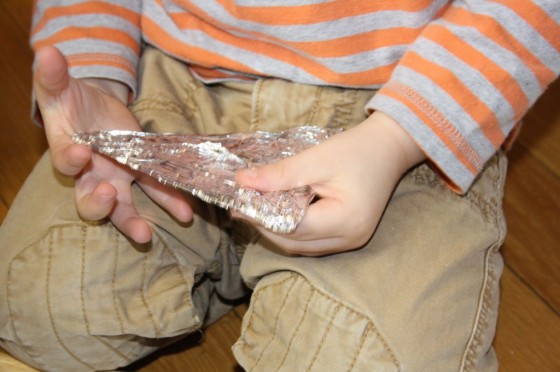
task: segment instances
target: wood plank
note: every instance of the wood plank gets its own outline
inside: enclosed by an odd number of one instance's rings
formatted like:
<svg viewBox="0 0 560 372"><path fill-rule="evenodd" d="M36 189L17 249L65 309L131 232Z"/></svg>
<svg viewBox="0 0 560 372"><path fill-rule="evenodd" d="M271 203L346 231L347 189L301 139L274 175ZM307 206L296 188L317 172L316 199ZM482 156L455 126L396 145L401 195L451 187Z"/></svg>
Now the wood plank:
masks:
<svg viewBox="0 0 560 372"><path fill-rule="evenodd" d="M509 372L555 372L560 371L560 316L545 304L510 270L505 269L502 279L502 289L500 310L497 328L497 334L494 344L500 363L500 371Z"/></svg>
<svg viewBox="0 0 560 372"><path fill-rule="evenodd" d="M560 256L559 248L560 238L560 178L522 146L515 146L510 153L511 164L506 186L506 194L504 205L508 226L508 234L502 251L508 265L519 275L551 306L560 312Z"/></svg>
<svg viewBox="0 0 560 372"><path fill-rule="evenodd" d="M38 370L30 367L15 359L10 355L2 349L0 347L0 371L7 372L38 372Z"/></svg>
<svg viewBox="0 0 560 372"><path fill-rule="evenodd" d="M556 80L549 88L529 112L524 119L524 125L519 136L518 141L526 148L538 159L560 177L560 80Z"/></svg>
<svg viewBox="0 0 560 372"><path fill-rule="evenodd" d="M240 312L244 313L246 306L241 305L204 331L204 336L201 343L198 333L193 335L152 355L124 369L126 371L149 372L173 372L181 370L188 371L195 371L216 372L241 370L234 358L230 347L235 343L240 334L241 322Z"/></svg>
<svg viewBox="0 0 560 372"><path fill-rule="evenodd" d="M0 53L4 56L10 56L10 58L0 58L0 102L3 102L0 106L0 131L6 135L0 136L0 187L0 198L5 205L10 205L25 178L46 148L46 143L43 130L31 124L30 115L30 104L32 52L28 46L28 30L21 30L21 24L12 18L9 11L0 11ZM19 3L15 2L2 3L2 8L9 9Z"/></svg>
<svg viewBox="0 0 560 372"><path fill-rule="evenodd" d="M17 26L17 30L23 34L25 38L28 38L29 32L31 25L32 12L33 0L2 0L0 3L0 9L8 14L13 19Z"/></svg>

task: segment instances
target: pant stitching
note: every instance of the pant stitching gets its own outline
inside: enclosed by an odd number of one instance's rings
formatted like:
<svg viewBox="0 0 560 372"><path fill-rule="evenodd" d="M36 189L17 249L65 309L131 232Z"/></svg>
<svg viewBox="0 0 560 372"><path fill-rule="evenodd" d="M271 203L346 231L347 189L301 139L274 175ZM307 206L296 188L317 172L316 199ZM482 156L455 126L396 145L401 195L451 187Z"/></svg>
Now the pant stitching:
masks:
<svg viewBox="0 0 560 372"><path fill-rule="evenodd" d="M256 368L262 359L266 351L272 342L275 336L277 331L280 314L286 305L289 295L295 284L295 281L293 281L290 286L287 294L284 298L283 302L278 311L276 315L275 323L274 327L274 331L270 338L262 350L253 368ZM294 278L289 278L279 283L275 283L279 285L288 280ZM251 328L251 322L248 323L247 329ZM266 286L269 287L271 286Z"/></svg>
<svg viewBox="0 0 560 372"><path fill-rule="evenodd" d="M163 238L157 233L156 233L164 248L169 255L173 258L175 262L174 266L182 280L184 286L189 288L189 282L180 268L178 264L179 260L175 253L168 247L168 245L163 243ZM186 295L185 300L190 308L195 309L195 307L190 297ZM198 329L201 324L200 320L197 315L197 324L191 328L194 329Z"/></svg>
<svg viewBox="0 0 560 372"><path fill-rule="evenodd" d="M91 334L91 329L87 312L85 304L85 287L84 283L85 279L86 255L88 227L84 224L81 228L81 240L82 252L81 263L80 282L81 288L80 286L81 307L87 334L88 336L92 336L99 342L129 363L132 361L115 348L102 339L98 337ZM117 242L119 241L117 238Z"/></svg>
<svg viewBox="0 0 560 372"><path fill-rule="evenodd" d="M490 304L495 298L496 294L494 289L499 279L491 260L497 252L504 238L504 230L498 220L500 217L497 211L493 223L498 227L499 235L497 240L487 251L485 257L485 272L479 308L476 315L475 325L475 329L468 342L461 363L461 369L465 371L473 371L476 364L476 360L479 355L483 337L483 333L488 327L490 312ZM497 170L493 178L493 184L498 187L502 186L504 182L504 173L502 170L502 163L497 159L498 162L496 166Z"/></svg>
<svg viewBox="0 0 560 372"><path fill-rule="evenodd" d="M163 111L168 113L170 112L182 115L189 110L187 110L176 102L172 100L167 100L151 98L141 98L134 103L131 109L135 114L140 112L153 111Z"/></svg>
<svg viewBox="0 0 560 372"><path fill-rule="evenodd" d="M337 128L341 127L343 128L347 128L351 120L352 112L353 107L356 103L357 92L353 90L346 90L338 96L340 97L335 107L335 113L333 119L334 126Z"/></svg>
<svg viewBox="0 0 560 372"><path fill-rule="evenodd" d="M311 108L304 124L307 125L312 125L318 110L320 100L324 90L324 87L318 87L315 89L315 93L313 102Z"/></svg>
<svg viewBox="0 0 560 372"><path fill-rule="evenodd" d="M142 280L141 281L140 294L142 302L146 310L153 329L155 338L159 338L160 333L157 327L157 324L146 299L145 286L147 275L148 257L149 253L145 253L143 260Z"/></svg>
<svg viewBox="0 0 560 372"><path fill-rule="evenodd" d="M490 257L494 254L493 250L489 249L486 255L485 262L485 274L483 282L483 287L479 307L476 314L475 327L466 348L461 365L461 370L466 371L473 371L476 364L476 360L479 355L483 337L483 332L487 329L488 325L489 306L494 294L492 288L496 282L496 275L493 271L490 262Z"/></svg>
<svg viewBox="0 0 560 372"><path fill-rule="evenodd" d="M46 298L46 302L50 323L54 334L57 341L64 350L75 360L89 369L94 370L94 368L84 361L79 358L64 344L56 326L53 319L52 308L50 300L50 281L52 261L53 249L53 234L51 233L48 245L47 266L45 294Z"/></svg>
<svg viewBox="0 0 560 372"><path fill-rule="evenodd" d="M84 320L84 322L86 329L86 334L91 335L89 322L86 310L85 301L85 291L84 287L85 271L86 250L87 230L86 226L81 226L81 256L80 279L80 295L82 315Z"/></svg>
<svg viewBox="0 0 560 372"><path fill-rule="evenodd" d="M261 113L260 104L261 91L265 81L264 79L260 79L254 84L253 99L252 105L253 107L253 111L250 125L249 130L251 133L259 129L260 123L260 117Z"/></svg>
<svg viewBox="0 0 560 372"><path fill-rule="evenodd" d="M328 324L324 331L319 344L315 352L312 360L307 370L311 370L317 359L319 354L323 347L328 334L329 334L331 329L334 322L334 320L340 309L340 304L337 304L332 314Z"/></svg>
<svg viewBox="0 0 560 372"><path fill-rule="evenodd" d="M295 284L295 280L303 280L317 293L321 295L327 299L343 306L346 310L355 315L368 321L370 320L366 315L351 308L343 304L338 300L326 293L316 288L304 277L293 272L290 276L276 283L272 283L259 288L253 295L254 301L258 299L262 291L271 287L280 286L289 281L293 281L288 293L289 294ZM396 368L400 370L400 364L395 354L385 339L375 325L371 323L371 329L375 334L377 339L381 343L388 354L391 361ZM246 334L247 330L251 328L253 316L250 316L249 321L246 328L245 327L244 335ZM259 357L259 362L264 352L264 350ZM287 295L284 300L283 307L287 299ZM279 311L276 320L276 325L278 321Z"/></svg>
<svg viewBox="0 0 560 372"><path fill-rule="evenodd" d="M290 350L294 340L297 334L298 334L302 324L306 317L308 312L310 303L311 303L311 299L313 298L314 292L312 289L307 299L305 306L304 311L292 335L288 344L282 360L276 371L279 371L281 368L285 363Z"/></svg>
<svg viewBox="0 0 560 372"><path fill-rule="evenodd" d="M119 264L120 244L120 235L115 228L114 232L116 245L115 248L114 265L112 279L111 287L113 299L113 306L117 320L119 324L121 334L125 334L124 323L117 303L116 284L117 269Z"/></svg>
<svg viewBox="0 0 560 372"><path fill-rule="evenodd" d="M437 187L455 198L463 198L476 208L481 211L483 217L488 221L494 221L500 210L500 202L495 198L488 198L476 190L472 189L470 190L463 196L454 193L442 182L440 177L433 171L429 169L425 164L414 169L410 174L416 182L423 183L433 187ZM488 176L494 185L499 182L500 176L496 176L493 172L488 174ZM494 166L491 162L486 167L490 167ZM486 170L486 172L492 172L491 168Z"/></svg>
<svg viewBox="0 0 560 372"><path fill-rule="evenodd" d="M6 291L8 300L7 301L7 305L9 314L10 324L17 345L21 345L21 350L25 352L29 359L37 363L37 361L31 356L27 350L27 348L18 335L16 330L15 323L16 319L14 315L13 310L11 306L11 301L12 295L10 290L12 282L12 268L13 258L9 266L8 277L6 283Z"/></svg>
<svg viewBox="0 0 560 372"><path fill-rule="evenodd" d="M369 321L363 333L361 338L360 343L356 351L349 367L348 371L352 371L354 368L357 362L359 356L364 347L365 343L366 340L373 327L373 324Z"/></svg>

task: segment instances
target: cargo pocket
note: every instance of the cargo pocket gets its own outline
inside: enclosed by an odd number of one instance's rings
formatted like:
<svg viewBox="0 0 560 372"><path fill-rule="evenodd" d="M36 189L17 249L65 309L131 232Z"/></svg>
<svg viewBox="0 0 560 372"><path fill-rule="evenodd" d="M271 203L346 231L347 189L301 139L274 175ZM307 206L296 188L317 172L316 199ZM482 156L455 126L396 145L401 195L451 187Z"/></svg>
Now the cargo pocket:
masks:
<svg viewBox="0 0 560 372"><path fill-rule="evenodd" d="M196 262L190 262L183 256L177 255L179 243L171 237L155 233L150 246L135 247L110 224L96 225L70 224L51 228L46 236L21 252L10 264L8 282L8 307L15 339L10 347L13 351L16 343L21 349L17 356L38 368L50 370L104 370L126 365L168 343L173 338L193 331L201 326L208 301L206 295L212 291L202 283L193 290L197 269Z"/></svg>
<svg viewBox="0 0 560 372"><path fill-rule="evenodd" d="M257 286L252 298L250 307L244 318L241 337L234 346L234 353L241 366L250 371L400 371L400 366L395 355L371 319L313 286L302 276L294 273L284 272L264 278Z"/></svg>

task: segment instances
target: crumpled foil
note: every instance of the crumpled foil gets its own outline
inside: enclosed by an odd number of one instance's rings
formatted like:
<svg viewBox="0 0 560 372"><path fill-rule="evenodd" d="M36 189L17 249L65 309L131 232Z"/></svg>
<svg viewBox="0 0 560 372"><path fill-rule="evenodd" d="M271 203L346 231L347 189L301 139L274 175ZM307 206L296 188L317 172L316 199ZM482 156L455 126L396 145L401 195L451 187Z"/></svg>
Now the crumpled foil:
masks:
<svg viewBox="0 0 560 372"><path fill-rule="evenodd" d="M261 192L239 186L235 181L235 172L241 169L256 167L277 161L296 154L325 140L341 130L307 126L290 129L283 132L263 132L216 135L187 135L165 134L115 130L79 133L74 134L73 139L76 143L88 145L95 151L108 156L133 169L147 174L155 178L161 183L189 192L206 202L235 211L259 223L264 227L274 232L285 234L294 231L303 217L308 206L315 195L307 185L296 189L270 192Z"/></svg>

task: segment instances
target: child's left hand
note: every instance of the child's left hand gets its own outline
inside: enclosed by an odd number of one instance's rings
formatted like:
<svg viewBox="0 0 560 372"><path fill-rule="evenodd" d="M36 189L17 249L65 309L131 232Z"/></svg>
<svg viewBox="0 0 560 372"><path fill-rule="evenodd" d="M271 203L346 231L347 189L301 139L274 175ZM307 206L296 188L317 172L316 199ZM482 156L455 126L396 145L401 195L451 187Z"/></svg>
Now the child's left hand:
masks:
<svg viewBox="0 0 560 372"><path fill-rule="evenodd" d="M405 171L424 159L424 154L404 129L388 116L379 112L375 112L361 124L349 130L336 135L324 142L297 155L279 162L251 170L240 171L237 176L237 182L243 186L263 191L286 190L309 185L320 198L309 207L302 221L293 233L282 235L260 228L263 235L288 253L309 256L316 256L347 251L362 247L371 237L381 217L390 196Z"/></svg>

